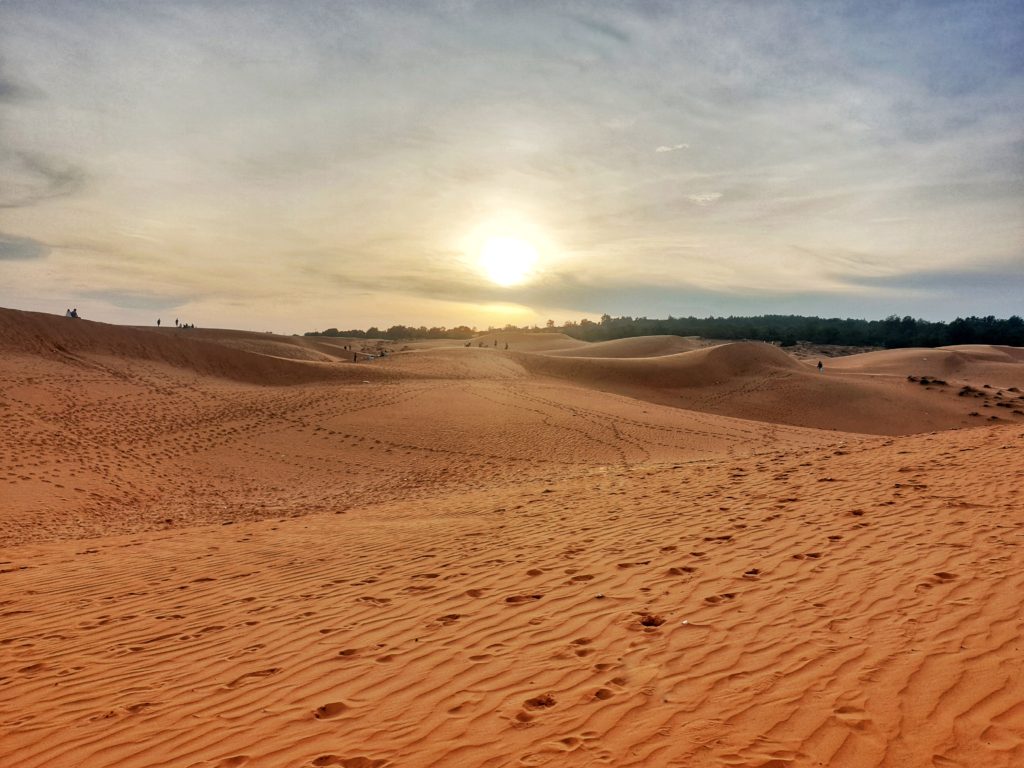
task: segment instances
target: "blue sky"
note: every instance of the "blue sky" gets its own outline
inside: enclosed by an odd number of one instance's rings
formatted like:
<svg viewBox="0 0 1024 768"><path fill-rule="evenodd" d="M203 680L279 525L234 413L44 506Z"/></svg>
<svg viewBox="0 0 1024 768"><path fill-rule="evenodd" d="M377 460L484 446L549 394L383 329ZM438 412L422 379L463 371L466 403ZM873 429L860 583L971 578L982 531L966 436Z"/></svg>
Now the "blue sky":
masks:
<svg viewBox="0 0 1024 768"><path fill-rule="evenodd" d="M147 323L173 315L206 326L302 331L330 326L540 323L609 313L653 316L779 312L867 317L906 313L931 319L1024 312L1024 7L1019 2L893 3L748 2L666 3L500 2L389 3L107 2L0 2L0 305L57 312L74 305L95 320ZM489 282L476 264L480 243L492 235L527 240L540 255L530 281L511 288Z"/></svg>

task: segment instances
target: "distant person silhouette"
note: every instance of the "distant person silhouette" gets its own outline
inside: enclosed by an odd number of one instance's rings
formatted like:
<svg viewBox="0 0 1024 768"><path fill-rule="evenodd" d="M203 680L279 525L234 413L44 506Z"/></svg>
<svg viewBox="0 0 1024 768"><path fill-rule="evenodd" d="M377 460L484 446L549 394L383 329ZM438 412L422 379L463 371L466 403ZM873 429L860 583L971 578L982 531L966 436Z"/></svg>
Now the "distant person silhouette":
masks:
<svg viewBox="0 0 1024 768"><path fill-rule="evenodd" d="M156 323L159 328L161 324L161 319L159 318L158 318Z"/></svg>
<svg viewBox="0 0 1024 768"><path fill-rule="evenodd" d="M77 308L73 308L71 311L70 317L71 317L75 319L79 319L79 316L77 312Z"/></svg>
<svg viewBox="0 0 1024 768"><path fill-rule="evenodd" d="M178 327L179 327L179 320L177 317L175 320L175 326Z"/></svg>
<svg viewBox="0 0 1024 768"><path fill-rule="evenodd" d="M70 318L72 317L71 309L69 308L66 309L65 317Z"/></svg>
<svg viewBox="0 0 1024 768"><path fill-rule="evenodd" d="M819 373L821 373L824 367L822 362L819 360L817 364L817 369Z"/></svg>

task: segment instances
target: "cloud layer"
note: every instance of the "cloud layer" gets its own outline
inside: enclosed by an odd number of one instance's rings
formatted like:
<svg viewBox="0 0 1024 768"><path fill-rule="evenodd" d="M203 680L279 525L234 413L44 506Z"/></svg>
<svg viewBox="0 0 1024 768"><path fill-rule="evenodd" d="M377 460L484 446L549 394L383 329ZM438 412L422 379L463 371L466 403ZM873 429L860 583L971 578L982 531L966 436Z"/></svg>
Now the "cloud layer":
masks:
<svg viewBox="0 0 1024 768"><path fill-rule="evenodd" d="M0 305L45 309L89 301L113 321L148 321L149 310L180 308L200 323L299 331L326 325L501 323L606 312L636 315L786 311L873 315L897 312L944 319L958 313L1008 314L1021 308L990 276L1024 270L1024 14L1017 3L863 5L793 3L600 4L406 3L54 2L0 4L0 229L9 234L0 243ZM486 283L474 267L474 244L485 232L531 238L543 255L541 280L507 290Z"/></svg>

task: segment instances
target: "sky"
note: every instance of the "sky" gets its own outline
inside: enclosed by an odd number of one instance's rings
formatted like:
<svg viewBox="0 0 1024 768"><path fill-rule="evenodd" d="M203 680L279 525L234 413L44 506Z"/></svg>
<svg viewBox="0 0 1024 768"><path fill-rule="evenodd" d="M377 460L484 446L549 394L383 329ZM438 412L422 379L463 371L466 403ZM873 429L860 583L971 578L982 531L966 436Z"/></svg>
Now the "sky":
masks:
<svg viewBox="0 0 1024 768"><path fill-rule="evenodd" d="M654 317L776 313L875 318L896 314L946 321L960 315L1024 315L1024 3L1010 2L477 2L427 2L0 0L0 306L62 314L70 306L89 319L134 324L169 322L292 333L332 327L540 324L609 314ZM505 286L487 278L479 253L496 238L517 243L537 257L521 283Z"/></svg>

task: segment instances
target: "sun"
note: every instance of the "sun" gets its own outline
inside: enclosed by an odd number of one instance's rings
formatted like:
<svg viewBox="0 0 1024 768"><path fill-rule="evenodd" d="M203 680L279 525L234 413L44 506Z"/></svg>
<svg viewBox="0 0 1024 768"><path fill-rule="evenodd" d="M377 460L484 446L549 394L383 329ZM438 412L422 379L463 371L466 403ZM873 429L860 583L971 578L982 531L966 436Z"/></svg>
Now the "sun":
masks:
<svg viewBox="0 0 1024 768"><path fill-rule="evenodd" d="M480 250L479 263L485 275L495 284L507 287L522 284L529 278L538 259L537 249L529 242L520 238L495 236L486 238Z"/></svg>

